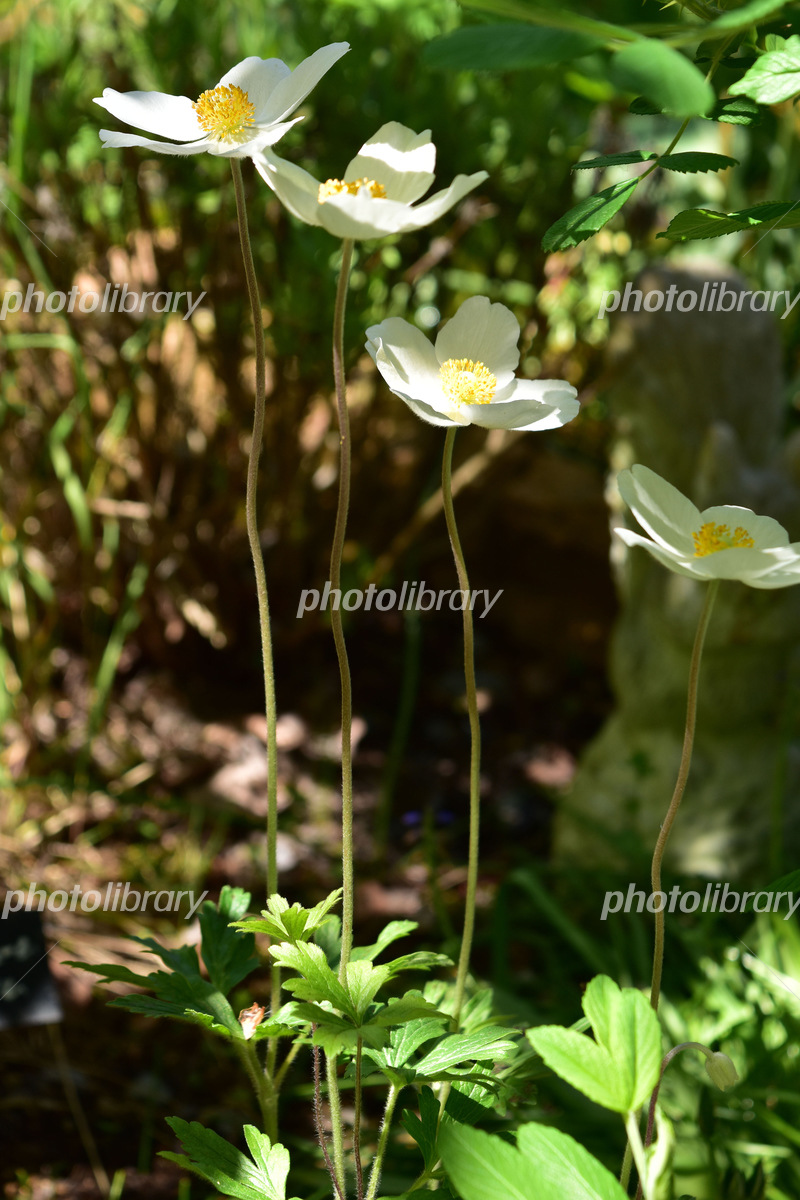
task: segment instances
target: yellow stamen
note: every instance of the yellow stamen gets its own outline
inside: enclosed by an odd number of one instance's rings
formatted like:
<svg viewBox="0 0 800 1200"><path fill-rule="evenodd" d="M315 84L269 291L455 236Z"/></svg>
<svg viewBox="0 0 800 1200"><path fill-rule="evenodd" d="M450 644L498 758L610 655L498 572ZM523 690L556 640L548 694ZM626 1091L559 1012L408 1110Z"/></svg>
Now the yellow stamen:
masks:
<svg viewBox="0 0 800 1200"><path fill-rule="evenodd" d="M254 127L255 106L249 99L248 93L235 85L221 86L205 91L192 106L203 130L215 140L229 140L240 143L246 141Z"/></svg>
<svg viewBox="0 0 800 1200"><path fill-rule="evenodd" d="M319 185L318 196L318 203L324 203L333 196L344 194L357 195L361 189L365 190L374 198L386 198L386 192L384 186L374 180L363 177L353 181L346 181L334 179L329 179Z"/></svg>
<svg viewBox="0 0 800 1200"><path fill-rule="evenodd" d="M482 362L465 359L449 359L441 367L439 373L443 391L449 400L466 404L487 404L491 402L497 388L497 379Z"/></svg>
<svg viewBox="0 0 800 1200"><path fill-rule="evenodd" d="M700 531L692 533L695 549L695 557L702 557L728 548L741 547L751 548L755 545L754 540L745 528L737 526L731 535L729 526L722 524L716 525L712 522L708 522L701 527Z"/></svg>

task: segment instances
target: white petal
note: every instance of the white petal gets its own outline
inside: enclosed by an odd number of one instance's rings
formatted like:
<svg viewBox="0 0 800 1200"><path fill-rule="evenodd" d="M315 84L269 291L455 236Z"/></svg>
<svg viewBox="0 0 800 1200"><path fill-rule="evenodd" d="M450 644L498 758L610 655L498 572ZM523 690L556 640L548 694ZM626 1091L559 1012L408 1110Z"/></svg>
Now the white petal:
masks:
<svg viewBox="0 0 800 1200"><path fill-rule="evenodd" d="M576 417L580 410L576 389L566 381L556 380L515 380L510 392L510 402L515 403L538 403L539 408L532 408L531 418L525 423L516 423L512 426L500 426L506 428L513 428L519 431L538 432L561 427ZM503 401L499 405L496 399L490 405L481 407L490 409L504 407ZM488 424L473 416L473 422L482 425Z"/></svg>
<svg viewBox="0 0 800 1200"><path fill-rule="evenodd" d="M327 72L350 48L348 42L338 42L322 47L307 58L290 74L276 86L262 115L257 117L258 122L275 123L284 119L303 101Z"/></svg>
<svg viewBox="0 0 800 1200"><path fill-rule="evenodd" d="M302 120L302 116L291 120L257 130L254 136L245 142L239 143L228 140L215 141L210 148L211 153L225 157L249 157L254 159L262 151L279 141L292 126Z"/></svg>
<svg viewBox="0 0 800 1200"><path fill-rule="evenodd" d="M186 156L213 150L214 146L218 144L207 138L198 141L179 144L145 138L138 135L131 135L102 129L98 132L104 148L112 147L116 148L136 146L173 156Z"/></svg>
<svg viewBox="0 0 800 1200"><path fill-rule="evenodd" d="M342 193L331 197L319 206L319 223L331 233L340 238L373 239L404 232L409 226L409 220L414 211L410 206L392 200L375 198L363 190L357 194Z"/></svg>
<svg viewBox="0 0 800 1200"><path fill-rule="evenodd" d="M450 419L427 404L416 398L392 389L412 410L417 416L427 423L441 427L457 427L462 423Z"/></svg>
<svg viewBox="0 0 800 1200"><path fill-rule="evenodd" d="M468 176L458 175L449 186L410 210L410 217L403 229L397 232L407 232L425 227L438 219L489 176L484 170Z"/></svg>
<svg viewBox="0 0 800 1200"><path fill-rule="evenodd" d="M401 318L390 318L377 325L368 328L366 346L388 386L423 401L435 409L441 408L442 398L438 361L430 341L420 330Z"/></svg>
<svg viewBox="0 0 800 1200"><path fill-rule="evenodd" d="M761 589L773 589L800 584L800 561L792 564L785 564L757 577L744 580L749 586Z"/></svg>
<svg viewBox="0 0 800 1200"><path fill-rule="evenodd" d="M351 180L367 177L383 184L389 199L405 203L412 203L424 195L433 182L436 151L430 139L430 129L419 134L396 122L390 122L381 127L362 147L358 155L348 164L344 179Z"/></svg>
<svg viewBox="0 0 800 1200"><path fill-rule="evenodd" d="M475 296L464 302L438 335L435 343L437 356L441 364L451 359L469 359L482 362L497 378L498 390L506 387L519 361L518 341L520 334L520 326L514 314L501 303L492 304L486 296Z"/></svg>
<svg viewBox="0 0 800 1200"><path fill-rule="evenodd" d="M204 132L193 109L191 100L184 96L175 96L153 91L135 91L123 93L106 87L101 98L94 98L95 102L120 120L137 128L179 141L188 141L204 137Z"/></svg>
<svg viewBox="0 0 800 1200"><path fill-rule="evenodd" d="M773 518L756 514L750 509L738 506L727 505L711 507L700 513L701 524L711 523L728 525L732 534L737 526L743 527L754 541L757 549L784 547L788 545L788 535L785 529Z"/></svg>
<svg viewBox="0 0 800 1200"><path fill-rule="evenodd" d="M676 551L686 558L694 557L694 545L691 533L699 530L701 523L699 510L679 491L650 469L636 463L631 469L620 472L617 478L617 486L624 502L629 506L641 525L665 548Z"/></svg>
<svg viewBox="0 0 800 1200"><path fill-rule="evenodd" d="M737 579L747 583L784 565L783 560L770 551L744 547L731 547L697 558L698 569L709 578L730 579Z"/></svg>
<svg viewBox="0 0 800 1200"><path fill-rule="evenodd" d="M319 205L317 199L319 184L310 174L295 164L287 162L268 150L267 150L253 156L253 161L260 175L289 211L297 218L311 225L319 225Z"/></svg>
<svg viewBox="0 0 800 1200"><path fill-rule="evenodd" d="M262 59L257 56L250 56L229 70L222 78L217 86L237 86L247 93L248 98L255 108L254 119L257 124L270 124L268 118L272 97L279 86L291 73L290 67L278 58Z"/></svg>
<svg viewBox="0 0 800 1200"><path fill-rule="evenodd" d="M683 556L674 551L655 543L632 530L622 527L618 527L613 530L628 546L640 546L645 549L664 566L683 576L707 581L708 577L695 568L695 564L703 560L688 560Z"/></svg>

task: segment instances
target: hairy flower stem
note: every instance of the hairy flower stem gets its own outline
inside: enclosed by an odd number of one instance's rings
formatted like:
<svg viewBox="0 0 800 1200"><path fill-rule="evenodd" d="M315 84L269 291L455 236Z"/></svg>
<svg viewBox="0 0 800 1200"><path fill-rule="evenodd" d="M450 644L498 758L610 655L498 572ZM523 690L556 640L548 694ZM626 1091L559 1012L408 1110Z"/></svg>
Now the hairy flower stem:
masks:
<svg viewBox="0 0 800 1200"><path fill-rule="evenodd" d="M480 730L474 662L474 634L468 575L456 524L452 494L452 458L456 427L447 429L443 458L442 485L444 512L457 572L460 588L466 599L462 612L463 630L465 684L471 739L468 867L464 922L462 940L456 980L452 1026L454 1032L458 1030L461 1011L463 1004L474 930L479 853L480 797Z"/></svg>
<svg viewBox="0 0 800 1200"><path fill-rule="evenodd" d="M353 1149L355 1162L357 1185L357 1200L364 1200L363 1170L361 1160L361 1127L362 1105L362 1056L363 1042L360 1036L357 1041L354 1104Z"/></svg>
<svg viewBox="0 0 800 1200"><path fill-rule="evenodd" d="M314 1115L316 1132L319 1144L336 1193L340 1200L345 1200L341 1186L328 1151L325 1139L322 1112L320 1069L320 1047L312 1044L312 1052L314 1083ZM312 1036L317 1026L312 1025Z"/></svg>
<svg viewBox="0 0 800 1200"><path fill-rule="evenodd" d="M677 1054L686 1049L695 1049L701 1051L707 1056L710 1052L705 1045L690 1041L675 1046L663 1057L658 1080L652 1092L648 1110L648 1116L644 1146L646 1151L652 1143L655 1123L656 1106L661 1085L667 1066ZM640 1179L637 1187L636 1200L642 1200L642 1184Z"/></svg>
<svg viewBox="0 0 800 1200"><path fill-rule="evenodd" d="M337 402L340 448L338 503L330 563L330 586L332 591L340 588L342 559L349 507L351 475L351 451L349 417L346 400L343 339L346 302L354 240L345 238L342 242L342 256L335 303L333 333L333 368ZM351 738L352 722L352 695L351 678L340 608L331 604L331 624L340 672L342 723L342 863L343 895L342 938L339 977L343 979L350 955L353 937L353 799Z"/></svg>
<svg viewBox="0 0 800 1200"><path fill-rule="evenodd" d="M678 774L672 798L655 846L651 869L651 891L653 895L661 891L661 869L663 857L668 838L682 799L690 770L695 731L699 674L703 647L713 607L719 587L719 580L714 580L708 585L695 636L690 665L684 740ZM655 913L655 938L650 1000L651 1005L656 1012L659 1002L663 967L665 928L665 916L663 908Z"/></svg>
<svg viewBox="0 0 800 1200"><path fill-rule="evenodd" d="M278 892L277 849L277 772L276 703L272 641L266 573L259 535L257 508L258 467L263 441L266 398L265 389L265 344L259 292L250 240L240 159L231 157L231 164L243 261L251 310L255 344L255 399L252 438L248 463L246 490L246 526L256 579L264 681L268 766L267 864L267 896ZM271 1012L275 1013L280 1005L281 973L279 965L273 963L271 969ZM270 1075L274 1073L277 1055L277 1038L270 1038L268 1044L266 1069ZM267 1133L273 1140L277 1132L277 1111L273 1112Z"/></svg>
<svg viewBox="0 0 800 1200"><path fill-rule="evenodd" d="M392 1083L389 1090L377 1147L365 1200L375 1200L380 1181L384 1157L389 1137L394 1110L401 1089Z"/></svg>
<svg viewBox="0 0 800 1200"><path fill-rule="evenodd" d="M326 1075L328 1086L328 1095L331 1120L334 1157L335 1179L340 1196L344 1196L346 1188L346 1180L344 1168L344 1148L341 1111L341 1106L337 1072L337 1056L326 1055Z"/></svg>

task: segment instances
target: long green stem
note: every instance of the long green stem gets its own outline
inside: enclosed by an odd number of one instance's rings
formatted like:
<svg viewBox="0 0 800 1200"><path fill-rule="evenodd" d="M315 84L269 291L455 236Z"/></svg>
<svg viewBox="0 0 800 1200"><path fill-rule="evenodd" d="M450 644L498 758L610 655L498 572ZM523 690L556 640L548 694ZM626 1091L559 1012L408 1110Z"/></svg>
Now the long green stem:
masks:
<svg viewBox="0 0 800 1200"><path fill-rule="evenodd" d="M352 692L350 671L344 635L340 605L333 600L331 606L331 623L340 673L342 722L342 862L343 890L342 943L339 975L342 979L350 956L353 937L353 798L351 732L352 728ZM333 336L333 367L337 402L340 448L338 503L330 563L330 587L333 594L341 586L341 566L349 507L351 475L351 452L349 418L346 400L343 339L346 302L353 248L353 239L344 239L342 243L342 258L335 302Z"/></svg>
<svg viewBox="0 0 800 1200"><path fill-rule="evenodd" d="M271 896L278 891L277 849L277 773L276 701L271 627L266 572L259 535L257 504L258 467L263 441L266 400L265 385L265 344L260 299L249 233L240 159L231 157L231 164L243 261L251 310L255 343L255 399L252 438L248 462L246 490L246 526L255 573L262 654L267 733L268 781L267 852L267 895ZM271 969L271 1010L274 1014L280 1006L281 973L279 965L273 963ZM275 1067L277 1052L277 1039L270 1039L267 1054L267 1069L271 1075ZM274 1137L277 1131L277 1111L272 1114L269 1136Z"/></svg>
<svg viewBox="0 0 800 1200"><path fill-rule="evenodd" d="M364 1200L363 1172L361 1158L361 1129L362 1107L362 1091L363 1043L360 1036L357 1041L356 1058L356 1067L354 1101L353 1150L355 1162L357 1187L357 1200Z"/></svg>
<svg viewBox="0 0 800 1200"><path fill-rule="evenodd" d="M401 1089L393 1084L389 1090L377 1147L365 1200L374 1200L379 1186L383 1163L388 1142L394 1110Z"/></svg>
<svg viewBox="0 0 800 1200"><path fill-rule="evenodd" d="M442 487L445 517L464 605L462 612L466 695L471 737L468 863L466 900L462 941L456 980L452 1029L457 1032L463 1004L474 930L479 854L480 798L480 763L481 741L474 662L474 632L469 581L456 523L452 495L452 458L456 427L447 429L443 458Z"/></svg>
<svg viewBox="0 0 800 1200"><path fill-rule="evenodd" d="M634 1112L628 1112L625 1117L625 1123L628 1136L628 1143L631 1149L646 1200L649 1200L649 1191L643 1182L646 1178L646 1158L638 1122L638 1115Z"/></svg>
<svg viewBox="0 0 800 1200"><path fill-rule="evenodd" d="M719 587L719 580L714 580L708 585L695 636L690 665L685 730L679 770L672 798L655 846L651 869L651 890L653 897L661 891L661 867L666 844L683 796L690 769L695 733L698 688L700 667L703 647L713 607ZM664 954L665 916L663 906L655 915L655 940L650 999L651 1005L657 1012L660 994Z"/></svg>

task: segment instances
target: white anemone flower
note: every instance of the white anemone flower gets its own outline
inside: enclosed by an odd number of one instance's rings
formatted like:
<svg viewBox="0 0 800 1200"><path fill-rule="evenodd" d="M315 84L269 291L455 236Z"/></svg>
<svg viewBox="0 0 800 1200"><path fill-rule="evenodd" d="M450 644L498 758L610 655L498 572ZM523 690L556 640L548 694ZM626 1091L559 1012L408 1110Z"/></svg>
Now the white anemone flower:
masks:
<svg viewBox="0 0 800 1200"><path fill-rule="evenodd" d="M679 574L707 582L724 579L738 580L754 588L773 589L800 583L800 543L789 543L787 531L773 518L756 514L748 508L730 505L713 506L701 511L673 486L647 467L638 464L619 473L617 483L620 494L650 538L623 527L614 530L628 546L640 545L666 567Z"/></svg>
<svg viewBox="0 0 800 1200"><path fill-rule="evenodd" d="M445 427L475 425L492 428L534 431L558 428L577 416L579 409L576 389L565 380L520 380L514 375L519 359L518 342L521 330L513 313L503 305L480 295L466 300L432 343L420 330L401 318L391 318L368 328L366 348L391 391L403 400L424 422Z"/></svg>
<svg viewBox="0 0 800 1200"><path fill-rule="evenodd" d="M346 168L342 179L329 179L321 183L301 167L283 160L268 150L253 159L257 169L285 206L294 216L308 224L322 227L335 236L344 239L370 239L408 232L428 225L440 217L487 177L485 170L468 176L458 175L447 188L416 204L433 183L436 152L428 129L419 134L396 122L389 122L381 127L362 147Z"/></svg>
<svg viewBox="0 0 800 1200"><path fill-rule="evenodd" d="M170 155L191 155L205 152L224 157L249 157L278 141L302 117L286 120L327 72L349 49L349 43L341 42L322 47L306 59L293 72L282 60L248 57L229 70L214 88L203 92L197 100L155 92L135 91L122 93L108 87L95 102L123 122L173 140L162 141L101 129L100 134L104 148L136 146Z"/></svg>

